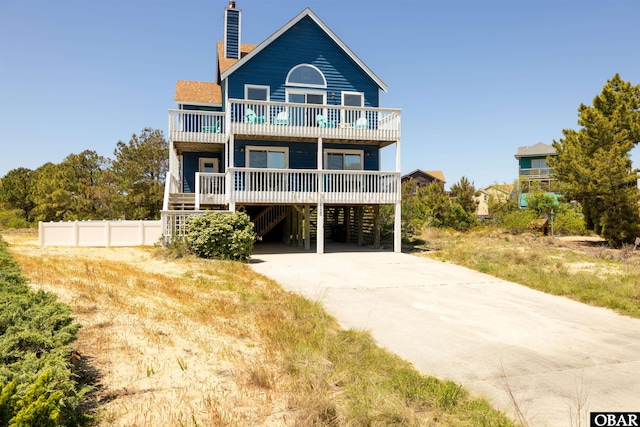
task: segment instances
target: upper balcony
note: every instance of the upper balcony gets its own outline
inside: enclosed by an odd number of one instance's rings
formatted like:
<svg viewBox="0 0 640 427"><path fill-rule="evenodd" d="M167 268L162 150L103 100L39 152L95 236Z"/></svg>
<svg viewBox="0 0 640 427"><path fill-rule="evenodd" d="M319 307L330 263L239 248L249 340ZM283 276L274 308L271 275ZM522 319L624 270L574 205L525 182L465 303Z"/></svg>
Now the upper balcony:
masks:
<svg viewBox="0 0 640 427"><path fill-rule="evenodd" d="M226 112L212 112L189 110L169 110L169 137L171 141L214 143L225 143L230 133L239 136L260 139L286 139L315 140L322 138L328 141L353 142L374 142L384 147L399 140L401 135L401 110L397 109L358 107L351 107L242 100L233 99L228 102Z"/></svg>
<svg viewBox="0 0 640 427"><path fill-rule="evenodd" d="M545 180L552 179L555 172L553 169L547 167L545 168L520 168L520 176L525 177L530 180Z"/></svg>

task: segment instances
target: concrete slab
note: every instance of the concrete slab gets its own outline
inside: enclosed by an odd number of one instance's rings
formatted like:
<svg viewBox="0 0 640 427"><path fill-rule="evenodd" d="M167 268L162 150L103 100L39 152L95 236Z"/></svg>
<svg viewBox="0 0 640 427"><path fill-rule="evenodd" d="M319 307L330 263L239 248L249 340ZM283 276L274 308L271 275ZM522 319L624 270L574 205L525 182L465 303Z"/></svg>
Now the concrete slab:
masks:
<svg viewBox="0 0 640 427"><path fill-rule="evenodd" d="M620 316L608 310L589 306L564 298L550 295L461 267L416 256L338 245L328 246L328 253L321 255L289 249L289 253L283 253L287 246L258 245L252 257L252 267L258 272L276 280L285 288L323 303L327 310L346 328L369 330L378 343L412 363L424 373L453 380L488 399L496 407L510 413L513 409L507 390L506 382L531 426L576 426L577 411L581 408L583 418L591 411L640 411L640 320Z"/></svg>

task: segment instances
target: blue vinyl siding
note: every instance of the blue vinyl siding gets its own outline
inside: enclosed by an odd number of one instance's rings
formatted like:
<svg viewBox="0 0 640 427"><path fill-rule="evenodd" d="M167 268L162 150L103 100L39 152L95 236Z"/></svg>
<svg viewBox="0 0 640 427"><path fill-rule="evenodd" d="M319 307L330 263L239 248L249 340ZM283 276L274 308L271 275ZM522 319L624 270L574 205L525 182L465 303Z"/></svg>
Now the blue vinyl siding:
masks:
<svg viewBox="0 0 640 427"><path fill-rule="evenodd" d="M182 184L184 193L191 193L195 192L195 174L199 168L199 160L201 157L208 158L216 158L220 159L219 165L221 171L224 171L223 155L221 153L203 152L184 152L182 160L183 160L182 166L183 172L183 180Z"/></svg>
<svg viewBox="0 0 640 427"><path fill-rule="evenodd" d="M208 106L196 105L182 104L178 107L183 110L200 111L205 111L218 112L222 111L222 108L217 106Z"/></svg>
<svg viewBox="0 0 640 427"><path fill-rule="evenodd" d="M246 167L246 153L245 146L264 146L287 147L289 150L289 169L317 169L317 143L295 142L259 141L253 140L235 140L234 159L235 167ZM363 150L365 154L364 159L364 170L379 170L379 150L377 146L367 145L341 144L331 144L327 143L323 145L323 149L350 149Z"/></svg>
<svg viewBox="0 0 640 427"><path fill-rule="evenodd" d="M309 17L305 17L235 72L229 78L229 98L244 98L244 84L270 85L271 91L271 100L278 102L285 101L285 80L288 73L294 66L305 63L314 65L323 73L327 81L327 105L339 105L341 101L341 91L364 92L365 106L379 107L379 86Z"/></svg>

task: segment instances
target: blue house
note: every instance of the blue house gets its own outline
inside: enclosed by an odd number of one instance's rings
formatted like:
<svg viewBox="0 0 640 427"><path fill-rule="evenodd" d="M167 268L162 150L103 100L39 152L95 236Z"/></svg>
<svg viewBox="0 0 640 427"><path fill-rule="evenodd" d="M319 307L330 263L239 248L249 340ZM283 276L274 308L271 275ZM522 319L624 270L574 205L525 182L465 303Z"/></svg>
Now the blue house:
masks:
<svg viewBox="0 0 640 427"><path fill-rule="evenodd" d="M380 205L395 205L394 250L400 252L400 160L401 110L380 107L380 92L388 90L385 83L309 9L305 9L261 43L256 45L242 43L241 11L232 0L224 10L223 40L217 43L217 70L214 82L178 81L175 94L176 109L169 110L170 169L167 177L162 217L165 239L182 235L186 217L212 209L247 212L255 224L255 231L266 240L281 241L310 249L314 241L318 253L324 253L325 240L380 245ZM380 171L380 149L395 143L395 171Z"/></svg>

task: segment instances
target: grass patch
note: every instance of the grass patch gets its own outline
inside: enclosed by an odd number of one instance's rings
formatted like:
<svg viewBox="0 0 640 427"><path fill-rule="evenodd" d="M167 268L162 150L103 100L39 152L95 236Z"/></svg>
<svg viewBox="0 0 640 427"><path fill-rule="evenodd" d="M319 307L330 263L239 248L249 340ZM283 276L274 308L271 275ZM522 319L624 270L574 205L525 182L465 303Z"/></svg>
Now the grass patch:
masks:
<svg viewBox="0 0 640 427"><path fill-rule="evenodd" d="M630 317L640 318L640 251L633 251L628 248L612 249L601 243L573 242L529 235L515 236L495 230L483 230L464 234L430 231L427 246L438 249L421 255L457 264L548 293L568 297L587 304L609 308Z"/></svg>
<svg viewBox="0 0 640 427"><path fill-rule="evenodd" d="M507 426L514 425L503 413L471 395L458 384L421 374L412 365L378 346L367 332L341 329L336 320L325 312L320 304L286 291L276 283L254 272L248 265L230 261L203 260L188 256L176 260L157 256L152 249L137 248L117 249L78 248L52 249L17 247L14 255L30 280L66 295L85 326L82 330L83 354L95 356L98 367L104 366L101 423L124 425L196 425L241 426L247 425L334 426ZM108 253L125 253L121 260L105 259Z"/></svg>

